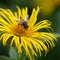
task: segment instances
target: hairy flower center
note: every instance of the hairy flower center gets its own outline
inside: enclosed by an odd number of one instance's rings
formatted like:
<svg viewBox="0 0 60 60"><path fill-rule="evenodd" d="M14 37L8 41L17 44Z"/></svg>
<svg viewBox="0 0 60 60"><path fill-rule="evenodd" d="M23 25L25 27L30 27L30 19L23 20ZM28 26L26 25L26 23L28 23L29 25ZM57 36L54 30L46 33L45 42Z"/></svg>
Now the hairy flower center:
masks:
<svg viewBox="0 0 60 60"><path fill-rule="evenodd" d="M20 37L21 36L25 36L30 37L32 34L32 29L28 27L29 28L24 28L24 26L19 24L15 24L12 28L13 33L18 36Z"/></svg>

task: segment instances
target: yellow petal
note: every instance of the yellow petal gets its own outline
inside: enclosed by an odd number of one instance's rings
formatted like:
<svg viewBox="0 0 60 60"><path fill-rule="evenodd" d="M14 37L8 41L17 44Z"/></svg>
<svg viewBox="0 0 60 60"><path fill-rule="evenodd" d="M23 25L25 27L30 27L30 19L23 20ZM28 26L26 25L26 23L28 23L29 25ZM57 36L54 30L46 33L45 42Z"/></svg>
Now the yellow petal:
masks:
<svg viewBox="0 0 60 60"><path fill-rule="evenodd" d="M14 12L15 18L18 18L17 12Z"/></svg>
<svg viewBox="0 0 60 60"><path fill-rule="evenodd" d="M49 28L51 26L51 22L47 20L44 20L40 22L33 26L33 31L37 31L37 30L45 28Z"/></svg>
<svg viewBox="0 0 60 60"><path fill-rule="evenodd" d="M13 19L16 18L12 16L11 13L10 14L7 10L0 8L1 12L7 16L12 23L16 23L17 22Z"/></svg>
<svg viewBox="0 0 60 60"><path fill-rule="evenodd" d="M2 23L2 24L7 26L10 27L10 24L7 22L1 17L0 18L0 23Z"/></svg>
<svg viewBox="0 0 60 60"><path fill-rule="evenodd" d="M13 13L10 9L7 9L8 12L14 19L15 17Z"/></svg>
<svg viewBox="0 0 60 60"><path fill-rule="evenodd" d="M40 52L44 50L43 49L41 45L37 42L36 41L34 38L27 38L25 37L26 40L30 41L33 45L37 53L39 50ZM41 54L40 53L40 55L41 55Z"/></svg>
<svg viewBox="0 0 60 60"><path fill-rule="evenodd" d="M28 11L27 7L24 9L23 7L22 11L21 18L24 19L26 18Z"/></svg>
<svg viewBox="0 0 60 60"><path fill-rule="evenodd" d="M25 41L29 48L30 48L32 55L33 55L37 56L36 52L34 50L30 40L27 40L29 39L25 37L23 38L27 41Z"/></svg>
<svg viewBox="0 0 60 60"><path fill-rule="evenodd" d="M0 31L6 32L12 34L13 34L11 30L8 26L3 25L1 26L0 24Z"/></svg>
<svg viewBox="0 0 60 60"><path fill-rule="evenodd" d="M21 15L21 11L19 7L20 6L16 6L18 10L18 19L20 19Z"/></svg>
<svg viewBox="0 0 60 60"><path fill-rule="evenodd" d="M28 20L28 24L30 27L34 25L36 22L38 13L40 9L38 6L36 11L35 8L33 9L30 19Z"/></svg>
<svg viewBox="0 0 60 60"><path fill-rule="evenodd" d="M24 50L25 49L27 57L28 55L31 60L32 60L32 57L29 51L28 46L26 43L25 39L23 37L20 39L22 39L24 44L23 45Z"/></svg>
<svg viewBox="0 0 60 60"><path fill-rule="evenodd" d="M15 37L14 35L11 41L10 45L11 47L15 39Z"/></svg>
<svg viewBox="0 0 60 60"><path fill-rule="evenodd" d="M50 33L46 33L46 32L40 32L41 33L37 32L33 34L32 37L40 38L40 39L44 39L42 41L46 42L49 47L48 43L51 45L51 47L54 47L56 45L54 44L54 40L57 40L53 34ZM47 42L49 42L47 43ZM46 40L46 41L45 41Z"/></svg>
<svg viewBox="0 0 60 60"><path fill-rule="evenodd" d="M35 42L38 42L43 48L45 52L45 56L47 54L48 50L47 46L40 40L36 39L33 39L37 41Z"/></svg>
<svg viewBox="0 0 60 60"><path fill-rule="evenodd" d="M4 34L3 39L3 45L7 45L6 44L8 40L12 35L10 34Z"/></svg>
<svg viewBox="0 0 60 60"><path fill-rule="evenodd" d="M5 18L7 23L8 21L10 25L11 23L11 22L5 14L2 13L4 12L0 12L0 15L4 17L4 20Z"/></svg>
<svg viewBox="0 0 60 60"><path fill-rule="evenodd" d="M18 50L19 50L20 43L19 39L20 38L16 36L14 40L14 42ZM17 41L16 42L16 40L17 40Z"/></svg>

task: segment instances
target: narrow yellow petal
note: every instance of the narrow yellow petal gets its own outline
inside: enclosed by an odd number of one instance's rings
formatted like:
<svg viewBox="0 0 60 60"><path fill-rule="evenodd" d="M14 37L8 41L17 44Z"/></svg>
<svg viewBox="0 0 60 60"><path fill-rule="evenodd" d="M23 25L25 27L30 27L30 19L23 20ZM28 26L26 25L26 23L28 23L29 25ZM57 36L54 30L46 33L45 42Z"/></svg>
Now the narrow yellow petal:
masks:
<svg viewBox="0 0 60 60"><path fill-rule="evenodd" d="M18 18L17 13L18 12L14 12L15 18Z"/></svg>
<svg viewBox="0 0 60 60"><path fill-rule="evenodd" d="M8 13L13 17L11 18L15 18L14 14L13 13L10 9L7 9Z"/></svg>
<svg viewBox="0 0 60 60"><path fill-rule="evenodd" d="M21 11L19 7L20 6L16 6L18 10L18 19L20 19L21 15Z"/></svg>
<svg viewBox="0 0 60 60"><path fill-rule="evenodd" d="M47 38L50 42L51 41L52 46L54 47L55 46L54 41L54 39L48 36L44 35L46 39Z"/></svg>
<svg viewBox="0 0 60 60"><path fill-rule="evenodd" d="M35 33L32 35L32 37L40 38L40 39L43 39L43 41L45 41L47 44L48 45L48 43L51 45L51 47L54 47L56 45L54 44L54 40L56 40L55 36L52 34L51 33L41 32L40 33L38 32ZM47 42L49 42L47 43ZM45 40L46 40L46 41Z"/></svg>
<svg viewBox="0 0 60 60"><path fill-rule="evenodd" d="M23 42L22 37L19 38L21 38L20 41L21 41L18 51L18 53L22 53L22 47L24 43Z"/></svg>
<svg viewBox="0 0 60 60"><path fill-rule="evenodd" d="M7 10L0 8L1 12L7 16L12 23L16 23L16 22L13 17Z"/></svg>
<svg viewBox="0 0 60 60"><path fill-rule="evenodd" d="M46 44L49 49L49 43L52 43L50 41L44 37L39 37L41 38L37 37L38 38L42 41L44 42L42 43L46 43ZM52 45L53 44L51 44L51 45Z"/></svg>
<svg viewBox="0 0 60 60"><path fill-rule="evenodd" d="M57 40L54 34L50 33L44 33L49 36L55 40L57 41Z"/></svg>
<svg viewBox="0 0 60 60"><path fill-rule="evenodd" d="M39 43L34 40L36 39L32 38L26 38L26 37L24 38L31 42L36 50L37 53L39 50L43 51L43 49Z"/></svg>
<svg viewBox="0 0 60 60"><path fill-rule="evenodd" d="M37 30L45 28L49 28L51 26L51 22L47 20L44 20L40 22L33 26L33 31L37 31Z"/></svg>
<svg viewBox="0 0 60 60"><path fill-rule="evenodd" d="M19 50L20 42L19 41L19 37L16 36L14 42L18 50ZM16 40L17 40L17 41L16 42Z"/></svg>
<svg viewBox="0 0 60 60"><path fill-rule="evenodd" d="M24 9L23 7L22 11L21 18L24 19L26 18L28 11L27 7Z"/></svg>
<svg viewBox="0 0 60 60"><path fill-rule="evenodd" d="M45 52L45 56L47 54L48 50L47 46L40 40L37 40L36 38L36 40L43 48Z"/></svg>
<svg viewBox="0 0 60 60"><path fill-rule="evenodd" d="M7 26L10 27L10 24L7 22L1 17L0 18L0 23L2 23L2 24Z"/></svg>
<svg viewBox="0 0 60 60"><path fill-rule="evenodd" d="M53 47L53 46L50 40L44 37L42 37L44 40L45 41L49 44L46 45L48 45L48 49L50 45L52 49Z"/></svg>
<svg viewBox="0 0 60 60"><path fill-rule="evenodd" d="M11 47L15 39L15 37L14 35L10 44Z"/></svg>
<svg viewBox="0 0 60 60"><path fill-rule="evenodd" d="M3 45L7 45L6 44L8 40L11 36L11 34L5 34L3 37Z"/></svg>
<svg viewBox="0 0 60 60"><path fill-rule="evenodd" d="M6 19L7 23L8 21L10 25L11 23L11 22L7 16L1 12L0 11L0 15L4 17L4 19Z"/></svg>
<svg viewBox="0 0 60 60"><path fill-rule="evenodd" d="M23 45L24 50L25 49L27 57L28 55L31 60L32 60L32 57L29 51L28 46L26 43L25 39L23 37L20 39L22 39L24 44Z"/></svg>
<svg viewBox="0 0 60 60"><path fill-rule="evenodd" d="M32 55L33 55L37 56L36 52L34 50L32 45L30 41L25 37L24 39L27 41L25 41L29 48L30 48Z"/></svg>
<svg viewBox="0 0 60 60"><path fill-rule="evenodd" d="M11 34L12 33L11 29L7 26L3 25L1 26L0 24L0 31L3 31Z"/></svg>
<svg viewBox="0 0 60 60"><path fill-rule="evenodd" d="M6 33L2 33L0 39L1 40Z"/></svg>
<svg viewBox="0 0 60 60"><path fill-rule="evenodd" d="M30 19L28 20L28 24L29 26L33 26L36 22L38 13L40 9L38 6L36 11L35 8L33 9Z"/></svg>

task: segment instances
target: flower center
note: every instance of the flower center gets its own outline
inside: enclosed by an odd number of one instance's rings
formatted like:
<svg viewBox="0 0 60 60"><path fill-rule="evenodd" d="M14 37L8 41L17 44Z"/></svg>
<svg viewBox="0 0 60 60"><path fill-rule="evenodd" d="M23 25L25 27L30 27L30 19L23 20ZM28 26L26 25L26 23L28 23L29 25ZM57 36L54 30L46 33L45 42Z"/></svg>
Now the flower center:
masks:
<svg viewBox="0 0 60 60"><path fill-rule="evenodd" d="M16 35L20 37L22 36L31 37L32 33L32 29L30 27L22 25L23 24L15 24L12 28L13 33Z"/></svg>

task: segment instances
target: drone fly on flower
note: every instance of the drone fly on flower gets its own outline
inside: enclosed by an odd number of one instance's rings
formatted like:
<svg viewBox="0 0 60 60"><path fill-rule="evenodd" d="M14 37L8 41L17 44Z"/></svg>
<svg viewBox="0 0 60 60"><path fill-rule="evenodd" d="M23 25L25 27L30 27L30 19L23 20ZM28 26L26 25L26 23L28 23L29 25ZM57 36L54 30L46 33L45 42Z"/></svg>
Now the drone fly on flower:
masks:
<svg viewBox="0 0 60 60"><path fill-rule="evenodd" d="M17 25L23 25L23 26L26 30L28 27L27 21L29 16L27 14L25 18L26 19L14 19L18 22L20 23Z"/></svg>

